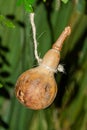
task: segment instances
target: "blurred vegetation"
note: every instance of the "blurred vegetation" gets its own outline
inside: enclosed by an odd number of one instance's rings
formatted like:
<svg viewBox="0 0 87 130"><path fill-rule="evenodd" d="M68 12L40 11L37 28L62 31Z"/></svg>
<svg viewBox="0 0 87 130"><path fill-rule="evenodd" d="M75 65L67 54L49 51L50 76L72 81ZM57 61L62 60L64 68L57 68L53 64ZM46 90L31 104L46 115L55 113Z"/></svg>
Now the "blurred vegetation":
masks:
<svg viewBox="0 0 87 130"><path fill-rule="evenodd" d="M61 52L61 59L60 63L64 65L66 73L64 74L58 72L55 76L58 86L58 93L56 98L53 104L48 108L43 110L35 111L26 108L16 100L14 92L14 87L17 79L20 74L26 70L36 65L36 62L34 57L33 46L32 32L30 23L29 18L29 14L24 10L23 5L17 6L17 0L0 0L0 130L59 130L87 130L87 0L70 0L65 4L61 1L65 0L35 0L34 5L35 16L35 20L37 31L38 51L41 57L49 50L60 34L65 27L65 26L70 25L72 29L71 36L66 40L63 48Z"/></svg>

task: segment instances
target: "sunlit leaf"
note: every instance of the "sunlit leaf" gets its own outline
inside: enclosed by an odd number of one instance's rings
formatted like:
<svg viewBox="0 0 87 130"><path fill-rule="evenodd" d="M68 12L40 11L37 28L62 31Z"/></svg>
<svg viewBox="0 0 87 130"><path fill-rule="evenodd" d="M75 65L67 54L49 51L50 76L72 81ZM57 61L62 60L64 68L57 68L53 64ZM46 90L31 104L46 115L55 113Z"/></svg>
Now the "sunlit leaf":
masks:
<svg viewBox="0 0 87 130"><path fill-rule="evenodd" d="M46 0L43 0L43 2L46 2Z"/></svg>
<svg viewBox="0 0 87 130"><path fill-rule="evenodd" d="M32 11L33 13L33 8L31 4L24 3L26 4L24 6L26 11L31 13Z"/></svg>
<svg viewBox="0 0 87 130"><path fill-rule="evenodd" d="M26 11L29 12L33 12L33 7L32 6L35 1L36 0L18 0L17 5L21 5L23 3Z"/></svg>
<svg viewBox="0 0 87 130"><path fill-rule="evenodd" d="M69 0L61 0L62 2L66 4Z"/></svg>
<svg viewBox="0 0 87 130"><path fill-rule="evenodd" d="M33 12L33 8L32 5L34 1L35 0L28 1L30 0L24 0L24 6L26 11L29 12Z"/></svg>
<svg viewBox="0 0 87 130"><path fill-rule="evenodd" d="M4 17L6 16L0 15L0 24L4 25L10 28L15 28L15 26L11 21L6 18Z"/></svg>
<svg viewBox="0 0 87 130"><path fill-rule="evenodd" d="M0 88L4 87L3 86L0 82Z"/></svg>

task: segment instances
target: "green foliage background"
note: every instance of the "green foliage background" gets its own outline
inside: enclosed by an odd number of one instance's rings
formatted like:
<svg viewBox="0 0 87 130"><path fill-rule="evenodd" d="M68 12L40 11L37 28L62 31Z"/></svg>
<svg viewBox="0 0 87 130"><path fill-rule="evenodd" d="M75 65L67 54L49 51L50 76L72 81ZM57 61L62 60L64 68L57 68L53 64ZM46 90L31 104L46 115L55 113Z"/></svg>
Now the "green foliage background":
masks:
<svg viewBox="0 0 87 130"><path fill-rule="evenodd" d="M36 65L36 62L34 57L33 46L32 32L30 23L29 18L29 13L24 10L23 5L17 6L17 0L0 0L0 59L0 130L7 130L5 129L12 130L87 130L87 0L70 0L65 4L59 0L48 0L44 2L40 0L35 0L33 5L35 14L35 21L37 30L38 50L41 57L49 50L60 34L65 27L65 26L70 25L72 29L71 36L66 40L62 51L61 52L61 59L60 63L64 64L65 69L66 73L65 74L57 73L55 77L58 85L58 94L53 104L48 108L44 110L35 111L27 109L23 105L19 103L15 97L14 91L14 87L17 79L20 74L26 70Z"/></svg>

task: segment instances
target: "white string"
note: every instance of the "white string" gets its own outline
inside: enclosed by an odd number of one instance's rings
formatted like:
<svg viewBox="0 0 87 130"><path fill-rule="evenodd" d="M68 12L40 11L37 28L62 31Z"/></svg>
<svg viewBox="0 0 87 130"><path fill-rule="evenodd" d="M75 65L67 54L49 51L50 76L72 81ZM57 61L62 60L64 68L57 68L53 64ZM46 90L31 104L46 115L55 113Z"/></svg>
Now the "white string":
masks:
<svg viewBox="0 0 87 130"><path fill-rule="evenodd" d="M65 73L65 70L63 65L59 64L57 68L57 69L52 68L42 63L40 65L44 67L48 70L55 73L60 72Z"/></svg>
<svg viewBox="0 0 87 130"><path fill-rule="evenodd" d="M57 70L60 72L65 73L65 70L63 65L59 64Z"/></svg>
<svg viewBox="0 0 87 130"><path fill-rule="evenodd" d="M34 13L30 13L30 21L32 28L33 37L34 43L34 50L35 58L36 58L38 63L39 63L43 60L41 59L40 58L37 51L37 46L36 33L36 27L34 21L34 16L35 14Z"/></svg>
<svg viewBox="0 0 87 130"><path fill-rule="evenodd" d="M34 16L35 14L34 13L30 13L30 21L32 29L33 36L34 44L34 51L35 57L37 61L39 64L40 66L40 64L44 67L45 67L49 70L55 73L58 71L65 73L64 72L64 67L63 66L59 64L58 68L56 69L58 70L54 70L54 69L49 67L49 66L42 64L41 63L42 60L39 56L37 50L37 46L36 33L36 28L34 20Z"/></svg>
<svg viewBox="0 0 87 130"><path fill-rule="evenodd" d="M57 71L57 69L52 68L42 63L40 65L42 66L51 72L52 72L56 73Z"/></svg>

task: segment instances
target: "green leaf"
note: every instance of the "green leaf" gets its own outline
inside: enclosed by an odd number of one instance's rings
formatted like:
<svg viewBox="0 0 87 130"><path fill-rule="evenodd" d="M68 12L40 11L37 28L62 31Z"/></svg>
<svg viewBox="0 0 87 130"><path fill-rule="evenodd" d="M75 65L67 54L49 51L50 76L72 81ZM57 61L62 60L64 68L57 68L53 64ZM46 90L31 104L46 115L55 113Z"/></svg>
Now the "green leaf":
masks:
<svg viewBox="0 0 87 130"><path fill-rule="evenodd" d="M33 8L31 4L30 5L29 1L25 0L24 6L26 11L31 13L32 11L33 13Z"/></svg>
<svg viewBox="0 0 87 130"><path fill-rule="evenodd" d="M43 0L43 2L46 2L46 0Z"/></svg>
<svg viewBox="0 0 87 130"><path fill-rule="evenodd" d="M11 21L6 18L4 17L6 16L0 15L0 24L4 25L10 28L15 28L15 26Z"/></svg>
<svg viewBox="0 0 87 130"><path fill-rule="evenodd" d="M66 4L69 0L61 0L62 2Z"/></svg>
<svg viewBox="0 0 87 130"><path fill-rule="evenodd" d="M17 5L21 5L23 3L28 5L32 5L35 1L36 0L18 0L17 3Z"/></svg>
<svg viewBox="0 0 87 130"><path fill-rule="evenodd" d="M26 11L31 13L32 11L33 13L33 7L32 6L35 1L36 0L18 0L17 5L21 5L23 3Z"/></svg>
<svg viewBox="0 0 87 130"><path fill-rule="evenodd" d="M18 6L22 4L24 1L25 0L18 0L17 3Z"/></svg>
<svg viewBox="0 0 87 130"><path fill-rule="evenodd" d="M4 23L7 27L11 28L15 28L15 25L9 20L5 20Z"/></svg>
<svg viewBox="0 0 87 130"><path fill-rule="evenodd" d="M0 82L0 88L4 87L3 86Z"/></svg>
<svg viewBox="0 0 87 130"><path fill-rule="evenodd" d="M24 4L25 3L29 5L32 5L33 4L35 0L24 0Z"/></svg>

